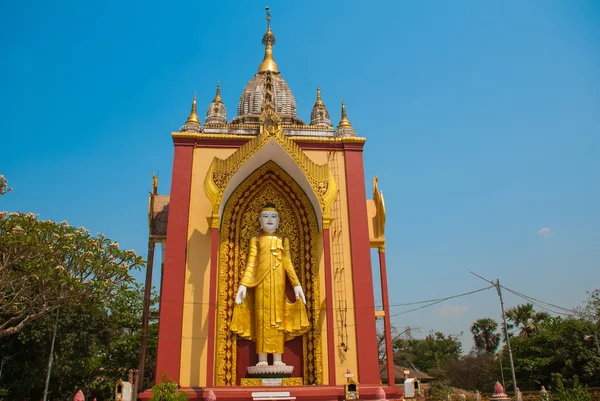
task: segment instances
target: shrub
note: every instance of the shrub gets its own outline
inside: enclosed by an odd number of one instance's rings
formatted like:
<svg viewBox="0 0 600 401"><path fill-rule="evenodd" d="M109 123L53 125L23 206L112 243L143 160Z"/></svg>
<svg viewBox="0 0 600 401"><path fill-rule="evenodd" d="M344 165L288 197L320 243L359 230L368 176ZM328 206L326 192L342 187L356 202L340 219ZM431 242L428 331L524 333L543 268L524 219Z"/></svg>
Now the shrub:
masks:
<svg viewBox="0 0 600 401"><path fill-rule="evenodd" d="M177 383L163 374L161 382L152 387L152 397L149 401L187 401L189 396L183 391L179 390Z"/></svg>
<svg viewBox="0 0 600 401"><path fill-rule="evenodd" d="M563 378L559 375L553 375L553 382L555 387L551 393L550 400L553 401L590 401L591 399L589 392L586 387L581 385L577 376L574 377L574 382L572 388L565 388Z"/></svg>

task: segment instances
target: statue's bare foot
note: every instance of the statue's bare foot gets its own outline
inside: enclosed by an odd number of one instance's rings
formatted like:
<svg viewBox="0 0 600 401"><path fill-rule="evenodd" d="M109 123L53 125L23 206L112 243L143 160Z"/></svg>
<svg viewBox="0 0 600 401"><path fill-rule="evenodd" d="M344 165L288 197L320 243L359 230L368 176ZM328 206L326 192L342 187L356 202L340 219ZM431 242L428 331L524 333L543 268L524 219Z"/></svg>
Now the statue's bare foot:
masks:
<svg viewBox="0 0 600 401"><path fill-rule="evenodd" d="M273 366L286 366L286 364L284 362L280 361L274 361L273 364Z"/></svg>
<svg viewBox="0 0 600 401"><path fill-rule="evenodd" d="M256 366L268 366L268 362L265 361L261 361L257 363Z"/></svg>

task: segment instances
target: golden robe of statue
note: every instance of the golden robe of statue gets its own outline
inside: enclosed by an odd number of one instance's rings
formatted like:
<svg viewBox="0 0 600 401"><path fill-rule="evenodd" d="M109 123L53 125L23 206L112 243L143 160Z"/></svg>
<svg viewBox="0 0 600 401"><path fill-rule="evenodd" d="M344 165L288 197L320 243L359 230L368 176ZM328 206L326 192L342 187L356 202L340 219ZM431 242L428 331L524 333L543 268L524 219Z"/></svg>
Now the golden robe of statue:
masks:
<svg viewBox="0 0 600 401"><path fill-rule="evenodd" d="M260 354L282 354L284 350L284 342L307 332L310 327L304 302L301 298L297 298L295 302L290 302L286 295L286 275L293 287L301 286L291 260L289 239L278 234L265 232L259 236L251 238L246 267L239 285L255 289L248 292L242 303L235 305L230 330L239 336L256 342L256 352Z"/></svg>

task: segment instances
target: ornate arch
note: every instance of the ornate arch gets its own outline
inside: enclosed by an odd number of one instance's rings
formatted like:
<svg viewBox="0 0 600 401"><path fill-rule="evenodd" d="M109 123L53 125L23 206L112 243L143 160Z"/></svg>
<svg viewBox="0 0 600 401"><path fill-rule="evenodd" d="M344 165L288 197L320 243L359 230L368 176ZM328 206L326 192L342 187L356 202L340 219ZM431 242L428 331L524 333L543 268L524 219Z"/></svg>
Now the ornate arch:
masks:
<svg viewBox="0 0 600 401"><path fill-rule="evenodd" d="M308 196L314 206L318 216L317 226L322 227L324 220L328 220L330 216L330 208L338 194L338 186L328 164L318 165L311 160L293 140L284 135L279 116L266 110L261 117L260 134L247 142L226 159L214 158L205 177L204 188L206 194L212 205L213 227L217 227L224 203L228 202L230 195L247 176L259 165L268 160L273 160L281 165L286 165L286 169Z"/></svg>
<svg viewBox="0 0 600 401"><path fill-rule="evenodd" d="M306 195L299 186L286 172L273 162L267 162L243 181L233 192L224 208L221 230L218 281L216 360L216 385L236 385L236 363L237 340L235 335L230 332L229 327L233 311L235 292L245 266L249 239L260 232L258 216L265 203L274 201L280 212L280 232L290 238L293 263L305 292L307 300L307 310L312 329L302 337L303 359L303 378L305 384L322 384L321 337L318 329L320 300L319 286L318 233L316 213Z"/></svg>

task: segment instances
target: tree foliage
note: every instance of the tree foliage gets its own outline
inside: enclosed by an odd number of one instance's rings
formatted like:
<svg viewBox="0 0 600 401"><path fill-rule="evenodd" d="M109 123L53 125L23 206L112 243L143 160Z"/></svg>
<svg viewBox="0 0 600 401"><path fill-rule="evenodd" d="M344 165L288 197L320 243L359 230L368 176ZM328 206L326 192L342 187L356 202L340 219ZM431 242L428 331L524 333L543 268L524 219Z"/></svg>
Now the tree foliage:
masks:
<svg viewBox="0 0 600 401"><path fill-rule="evenodd" d="M384 331L378 331L377 335L378 357L379 363L382 370L384 369L384 363L387 358L386 350L385 335ZM391 325L391 335L392 349L394 343L402 337L407 338L411 338L411 332L416 328L405 326L404 330L400 331L393 325Z"/></svg>
<svg viewBox="0 0 600 401"><path fill-rule="evenodd" d="M142 257L136 255L134 251L124 251L119 249L118 244L99 234L93 237L87 229L71 227L65 220L61 224L46 220L38 220L34 214L0 212L0 338L17 333L27 325L57 309L80 307L87 303L91 303L99 307L106 306L124 285L134 281L129 270L140 268L143 264Z"/></svg>
<svg viewBox="0 0 600 401"><path fill-rule="evenodd" d="M553 374L558 375L569 385L573 384L576 375L583 384L595 387L600 386L600 357L594 341L586 340L586 335L593 334L597 328L592 322L579 318L568 318L554 317L545 320L529 337L514 337L511 341L517 381L521 389L534 390L538 389L543 385L548 387Z"/></svg>
<svg viewBox="0 0 600 401"><path fill-rule="evenodd" d="M398 338L393 344L395 364L408 367L412 366L422 371L428 372L433 369L442 367L451 362L458 360L462 347L460 341L454 336L450 335L446 335L440 332L432 332L423 339L405 338Z"/></svg>
<svg viewBox="0 0 600 401"><path fill-rule="evenodd" d="M141 329L143 301L143 287L136 282L133 286L125 283L105 307L87 303L80 307L61 310L58 323L53 366L50 382L50 399L71 399L76 390L81 389L86 395L89 391L90 398L107 399L114 393L114 387L117 380L127 378L128 370L137 368L141 341ZM0 356L15 356L6 362L0 380L0 387L6 387L9 393L7 399L40 399L43 392L49 350L56 314L51 313L29 324L18 333L0 342ZM154 377L154 363L156 356L157 323L152 323L149 328L150 330L144 388L149 388Z"/></svg>
<svg viewBox="0 0 600 401"><path fill-rule="evenodd" d="M475 321L472 325L470 329L473 335L476 350L480 353L494 354L496 351L500 342L500 334L496 332L498 325L496 321L490 318L482 318Z"/></svg>
<svg viewBox="0 0 600 401"><path fill-rule="evenodd" d="M587 293L588 297L584 305L577 309L578 314L589 321L595 323L600 328L600 289L596 289Z"/></svg>
<svg viewBox="0 0 600 401"><path fill-rule="evenodd" d="M4 175L0 174L0 195L3 195L11 191L13 189L8 186L8 181L5 177Z"/></svg>
<svg viewBox="0 0 600 401"><path fill-rule="evenodd" d="M471 391L489 392L493 388L495 383L501 375L500 370L500 362L498 356L487 353L478 353L463 356L458 360L449 364L445 370L448 382L454 387Z"/></svg>
<svg viewBox="0 0 600 401"><path fill-rule="evenodd" d="M163 375L162 380L154 386L152 388L152 393L153 395L150 401L184 401L188 400L187 394L183 391L179 390L177 383Z"/></svg>
<svg viewBox="0 0 600 401"><path fill-rule="evenodd" d="M433 382L428 387L425 392L426 398L427 400L436 401L447 401L453 392L453 391L449 384L447 380L443 379L438 379Z"/></svg>
<svg viewBox="0 0 600 401"><path fill-rule="evenodd" d="M577 376L574 377L573 384L571 388L566 388L563 380L560 376L556 375L553 377L554 387L551 393L550 397L550 401L590 401L591 397L590 393L585 387L580 384Z"/></svg>
<svg viewBox="0 0 600 401"><path fill-rule="evenodd" d="M518 305L505 311L506 318L512 322L514 328L519 330L518 336L522 337L529 337L537 329L539 325L551 316L546 312L536 312L532 304L530 303Z"/></svg>

